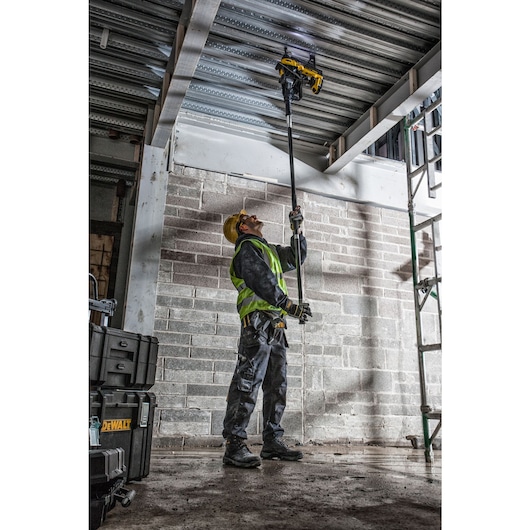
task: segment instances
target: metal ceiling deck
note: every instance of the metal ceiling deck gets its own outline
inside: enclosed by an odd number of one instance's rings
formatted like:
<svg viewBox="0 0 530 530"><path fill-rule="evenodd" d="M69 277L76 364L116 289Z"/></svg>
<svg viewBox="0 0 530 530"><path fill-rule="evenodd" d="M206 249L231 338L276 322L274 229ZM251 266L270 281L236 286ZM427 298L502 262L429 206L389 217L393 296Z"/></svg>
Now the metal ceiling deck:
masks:
<svg viewBox="0 0 530 530"><path fill-rule="evenodd" d="M236 131L251 130L264 138L284 138L286 134L285 109L276 65L283 55L285 46L300 61L309 60L309 54L316 54L316 67L323 71L324 81L322 91L316 96L307 88L302 99L297 102L293 131L294 141L325 150L351 127L366 111L431 50L441 42L441 1L416 0L366 1L334 0L239 0L231 2L220 2L202 49L184 52L198 55L198 61L179 104L178 118L207 128L217 125ZM116 139L134 144L140 141L150 143L164 88L169 82L178 53L174 52L178 26L187 27L190 20L191 4L181 0L89 0L89 125L91 138ZM127 156L110 156L103 143L94 142L91 148L91 177L111 177L121 170L128 180L134 180L135 163L120 164Z"/></svg>

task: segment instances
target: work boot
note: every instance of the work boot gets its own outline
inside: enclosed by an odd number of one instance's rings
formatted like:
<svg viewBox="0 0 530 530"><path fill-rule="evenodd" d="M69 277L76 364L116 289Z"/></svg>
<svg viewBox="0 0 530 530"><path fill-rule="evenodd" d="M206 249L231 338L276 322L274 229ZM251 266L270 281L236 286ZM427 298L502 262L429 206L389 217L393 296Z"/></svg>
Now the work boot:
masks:
<svg viewBox="0 0 530 530"><path fill-rule="evenodd" d="M293 450L289 449L285 443L279 438L275 438L268 441L264 441L263 447L260 454L261 458L265 459L269 459L278 458L281 460L285 460L294 461L299 460L303 457L303 453L301 451Z"/></svg>
<svg viewBox="0 0 530 530"><path fill-rule="evenodd" d="M261 460L259 456L253 454L248 448L243 439L237 436L230 436L226 441L226 448L222 463L237 466L235 467L251 468L261 466Z"/></svg>

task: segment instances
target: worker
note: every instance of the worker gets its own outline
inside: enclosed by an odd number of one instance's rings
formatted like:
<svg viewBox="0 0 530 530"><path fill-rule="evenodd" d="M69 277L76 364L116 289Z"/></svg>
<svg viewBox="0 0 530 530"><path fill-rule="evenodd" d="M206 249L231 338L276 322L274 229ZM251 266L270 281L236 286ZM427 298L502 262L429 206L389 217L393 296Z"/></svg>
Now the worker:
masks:
<svg viewBox="0 0 530 530"><path fill-rule="evenodd" d="M284 431L280 423L286 406L287 382L287 366L286 351L288 344L285 335L286 323L285 314L298 319L304 324L312 314L308 303L296 303L289 298L283 273L296 269L296 245L298 239L300 251L300 263L304 262L307 250L306 240L299 227L303 219L299 206L289 214L291 225L297 233L292 235L290 246L271 245L262 235L263 222L254 215L250 215L244 210L227 218L223 228L225 237L235 245L235 253L230 266L231 279L238 292L237 307L241 321L241 331L238 350L238 359L228 392L226 412L223 425L223 436L226 441L223 463L239 467L249 468L261 466L261 458L251 452L245 442L247 438L246 430L257 400L259 388L263 389L263 445L260 455L262 459L300 460L304 453L289 448L282 439Z"/></svg>

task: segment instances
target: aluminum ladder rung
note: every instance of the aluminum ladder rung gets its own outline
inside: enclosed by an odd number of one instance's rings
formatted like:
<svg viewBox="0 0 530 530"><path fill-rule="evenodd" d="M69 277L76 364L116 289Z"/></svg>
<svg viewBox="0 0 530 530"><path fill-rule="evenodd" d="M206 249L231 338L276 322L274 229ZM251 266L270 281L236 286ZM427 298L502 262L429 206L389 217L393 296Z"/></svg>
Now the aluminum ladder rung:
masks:
<svg viewBox="0 0 530 530"><path fill-rule="evenodd" d="M442 349L441 343L432 343L434 344L430 344L420 345L418 349L422 352L433 351L437 351Z"/></svg>
<svg viewBox="0 0 530 530"><path fill-rule="evenodd" d="M415 225L414 226L413 228L415 232L416 232L432 225L436 222L441 221L442 214L440 213L435 216Z"/></svg>
<svg viewBox="0 0 530 530"><path fill-rule="evenodd" d="M442 187L442 183L437 183L439 184L436 184L430 187L430 189L431 191L435 191L441 188Z"/></svg>
<svg viewBox="0 0 530 530"><path fill-rule="evenodd" d="M426 418L436 420L441 420L442 416L442 411L440 410L434 410L430 412L424 414Z"/></svg>
<svg viewBox="0 0 530 530"><path fill-rule="evenodd" d="M442 127L443 126L439 125L430 130L425 132L425 134L429 137L435 135L441 135L442 133Z"/></svg>

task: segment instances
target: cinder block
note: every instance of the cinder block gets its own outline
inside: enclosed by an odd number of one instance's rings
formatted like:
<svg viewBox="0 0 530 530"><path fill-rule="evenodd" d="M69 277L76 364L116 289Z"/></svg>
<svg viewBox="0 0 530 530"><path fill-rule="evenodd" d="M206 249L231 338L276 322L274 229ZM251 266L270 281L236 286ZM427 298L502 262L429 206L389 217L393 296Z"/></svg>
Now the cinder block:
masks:
<svg viewBox="0 0 530 530"><path fill-rule="evenodd" d="M231 349L237 348L237 337L227 337L216 335L192 335L192 347L206 348L208 347L212 348Z"/></svg>
<svg viewBox="0 0 530 530"><path fill-rule="evenodd" d="M199 321L193 322L185 321L171 320L168 327L169 331L177 331L181 333L188 333L191 335L201 334L202 335L215 335L216 329L215 323L210 323Z"/></svg>
<svg viewBox="0 0 530 530"><path fill-rule="evenodd" d="M343 309L344 313L354 315L375 317L378 313L378 305L376 297L353 295L345 295L342 297L343 303Z"/></svg>
<svg viewBox="0 0 530 530"><path fill-rule="evenodd" d="M305 403L306 411L310 414L323 414L325 411L325 394L323 390L313 391L315 390L308 390L305 394Z"/></svg>
<svg viewBox="0 0 530 530"><path fill-rule="evenodd" d="M397 323L396 319L367 316L362 318L361 322L362 326L362 335L368 337L373 337L377 336L389 338L396 338L397 334Z"/></svg>
<svg viewBox="0 0 530 530"><path fill-rule="evenodd" d="M194 435L209 434L211 417L211 412L203 411L192 409L167 409L160 412L160 435L185 435L183 434Z"/></svg>
<svg viewBox="0 0 530 530"><path fill-rule="evenodd" d="M185 393L180 394L167 394L157 395L157 404L158 410L162 410L174 408L185 408L187 403Z"/></svg>
<svg viewBox="0 0 530 530"><path fill-rule="evenodd" d="M339 392L351 392L361 388L361 381L360 372L357 370L329 368L324 368L322 371L324 389Z"/></svg>
<svg viewBox="0 0 530 530"><path fill-rule="evenodd" d="M169 344L165 344L159 345L158 357L159 361L166 358L177 357L189 357L190 353L190 349L189 345L181 345ZM157 332L157 337L160 337L160 332Z"/></svg>
<svg viewBox="0 0 530 530"><path fill-rule="evenodd" d="M384 370L360 370L361 386L363 390L376 393L381 392L392 392L394 380L391 372Z"/></svg>
<svg viewBox="0 0 530 530"><path fill-rule="evenodd" d="M166 369L175 370L192 371L211 372L213 368L213 362L208 360L199 360L188 358L179 358L171 359L171 358L166 360L165 365Z"/></svg>
<svg viewBox="0 0 530 530"><path fill-rule="evenodd" d="M196 371L178 370L164 369L164 380L170 382L176 382L190 384L200 384L207 385L211 383L213 379L213 372ZM185 394L189 396L189 386Z"/></svg>
<svg viewBox="0 0 530 530"><path fill-rule="evenodd" d="M215 385L211 382L213 378L210 377L210 383L200 384L188 384L187 389L188 396L226 396L227 388L223 385Z"/></svg>
<svg viewBox="0 0 530 530"><path fill-rule="evenodd" d="M164 355L167 350L171 357L171 346L188 346L191 341L191 336L188 334L183 334L172 332L165 332L159 331L156 335L159 340L159 356Z"/></svg>
<svg viewBox="0 0 530 530"><path fill-rule="evenodd" d="M187 401L187 406L191 408L196 408L204 410L210 410L222 408L226 402L226 396L215 396L217 397L209 396L188 396Z"/></svg>

